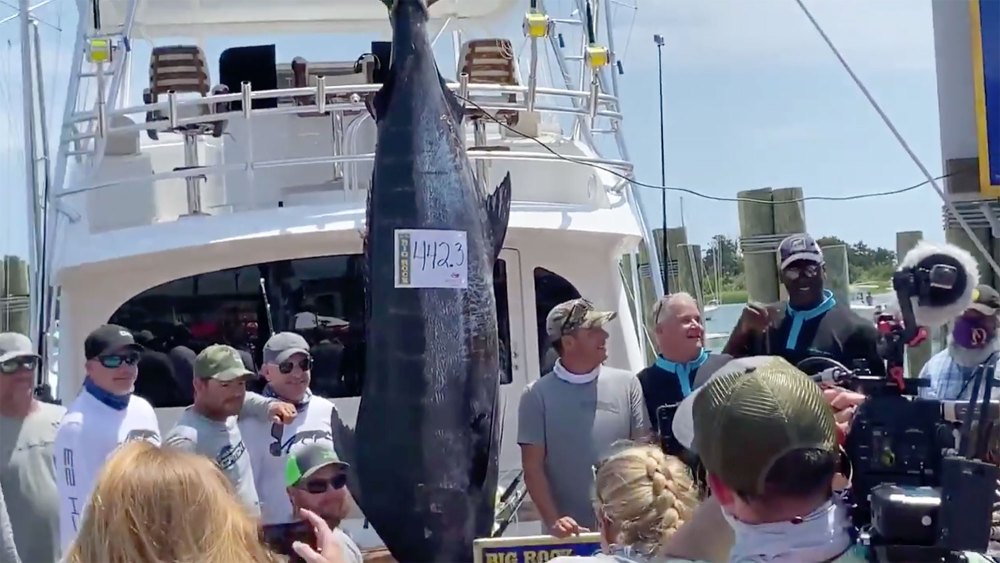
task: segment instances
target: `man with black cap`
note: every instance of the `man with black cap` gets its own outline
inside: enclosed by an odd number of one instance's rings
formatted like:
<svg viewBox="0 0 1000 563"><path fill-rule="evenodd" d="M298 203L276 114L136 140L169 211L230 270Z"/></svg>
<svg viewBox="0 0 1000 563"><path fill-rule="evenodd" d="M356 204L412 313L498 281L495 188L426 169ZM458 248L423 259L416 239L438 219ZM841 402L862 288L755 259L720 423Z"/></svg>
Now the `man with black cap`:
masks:
<svg viewBox="0 0 1000 563"><path fill-rule="evenodd" d="M973 302L960 317L954 320L947 347L933 356L922 368L920 378L930 379L930 386L920 390L921 396L943 400L969 399L977 375L985 372L983 365L1000 350L1000 340L998 336L998 321L1000 317L1000 293L991 287L981 284L973 292ZM1000 393L1000 389L993 387L994 395Z"/></svg>
<svg viewBox="0 0 1000 563"><path fill-rule="evenodd" d="M332 401L313 395L310 390L312 361L308 342L299 334L292 332L281 332L273 335L265 344L262 354L263 364L262 373L267 383L262 393L265 397L277 399L295 406L297 413L292 421L285 425L249 418L240 420L239 425L249 453L258 494L265 533L269 533L270 528L294 522L297 518L284 490L285 465L290 451L297 446L318 442L326 443L332 447L333 439L331 424L335 410Z"/></svg>
<svg viewBox="0 0 1000 563"><path fill-rule="evenodd" d="M161 440L157 417L153 408L145 399L133 394L137 373L137 365L143 348L135 342L132 333L120 326L108 324L98 328L85 338L84 347L86 376L82 390L69 407L56 436L53 455L60 505L60 534L63 553L67 549L75 537L97 475L107 457L123 442L136 439L147 440L159 446Z"/></svg>
<svg viewBox="0 0 1000 563"><path fill-rule="evenodd" d="M278 553L291 556L293 562L300 560L290 546L297 540L316 548L316 542L312 524L300 516L302 509L311 511L324 520L333 532L340 544L345 563L362 563L363 557L356 543L340 529L339 525L351 509L351 500L347 487L349 465L341 461L330 444L317 443L296 447L286 461L285 479L286 491L296 517L295 521L271 529L268 540Z"/></svg>
<svg viewBox="0 0 1000 563"><path fill-rule="evenodd" d="M839 362L849 369L856 369L862 362L874 375L885 375L885 366L877 352L878 333L874 324L853 312L848 303L838 303L832 292L824 288L826 271L822 250L810 235L803 233L788 236L779 244L778 253L781 282L788 292L788 301L783 304L768 306L752 303L747 306L723 351L737 358L758 355L778 355L798 366L805 358L816 357L828 358ZM825 361L801 366L806 373L814 373L831 366Z"/></svg>
<svg viewBox="0 0 1000 563"><path fill-rule="evenodd" d="M56 486L56 477L52 466L53 446L61 420L66 411L63 406L38 401L33 392L42 361L28 336L15 333L1 333L0 338L0 488L3 492L11 519L14 541L23 562L57 560L58 549L59 503Z"/></svg>

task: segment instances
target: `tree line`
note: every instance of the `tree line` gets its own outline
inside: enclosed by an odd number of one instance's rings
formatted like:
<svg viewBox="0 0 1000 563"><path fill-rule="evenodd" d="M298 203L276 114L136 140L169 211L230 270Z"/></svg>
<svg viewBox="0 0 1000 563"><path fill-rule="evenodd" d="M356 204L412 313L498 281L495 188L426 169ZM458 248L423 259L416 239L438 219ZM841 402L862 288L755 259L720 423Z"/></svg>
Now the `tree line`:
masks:
<svg viewBox="0 0 1000 563"><path fill-rule="evenodd" d="M872 247L862 241L851 244L837 237L827 236L816 240L821 246L836 245L843 245L847 247L850 283L875 283L881 286L886 285L896 267L896 256L895 251L880 247ZM714 286L716 267L716 255L718 255L720 285L722 291L737 291L745 289L744 262L737 240L722 234L713 236L709 247L703 252L703 266L708 286Z"/></svg>

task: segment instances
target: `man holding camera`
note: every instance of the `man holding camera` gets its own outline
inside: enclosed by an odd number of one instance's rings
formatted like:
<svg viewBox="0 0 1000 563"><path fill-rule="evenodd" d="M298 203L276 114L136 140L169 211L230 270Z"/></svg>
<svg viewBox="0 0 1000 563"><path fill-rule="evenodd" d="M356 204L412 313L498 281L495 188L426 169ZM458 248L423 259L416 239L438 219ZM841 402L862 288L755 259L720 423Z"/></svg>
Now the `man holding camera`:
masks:
<svg viewBox="0 0 1000 563"><path fill-rule="evenodd" d="M706 469L712 494L695 512L691 520L673 535L664 550L669 557L711 561L758 561L808 563L859 563L868 559L867 547L854 544L848 512L833 492L839 457L837 425L830 400L810 378L780 357L762 356L734 360L716 371L681 404L672 426L676 439L699 455ZM990 562L984 555L965 553L966 562Z"/></svg>
<svg viewBox="0 0 1000 563"><path fill-rule="evenodd" d="M974 386L976 374L985 373L984 364L1000 350L1000 341L997 337L998 319L1000 315L1000 294L992 287L980 284L973 293L973 301L963 314L954 321L947 348L934 355L921 370L920 378L930 380L930 386L919 390L922 397L943 400L953 400L968 399ZM994 387L994 393L1000 391Z"/></svg>
<svg viewBox="0 0 1000 563"><path fill-rule="evenodd" d="M885 375L885 366L877 351L878 332L873 324L852 311L848 303L839 303L831 292L825 288L825 263L821 248L810 235L803 233L789 236L780 243L777 250L780 269L780 279L788 294L788 303L768 306L752 303L747 306L723 351L737 358L764 354L781 356L797 367L807 358L815 357L828 358L841 363L848 369L855 369L861 360L874 375ZM819 371L803 367L807 373Z"/></svg>

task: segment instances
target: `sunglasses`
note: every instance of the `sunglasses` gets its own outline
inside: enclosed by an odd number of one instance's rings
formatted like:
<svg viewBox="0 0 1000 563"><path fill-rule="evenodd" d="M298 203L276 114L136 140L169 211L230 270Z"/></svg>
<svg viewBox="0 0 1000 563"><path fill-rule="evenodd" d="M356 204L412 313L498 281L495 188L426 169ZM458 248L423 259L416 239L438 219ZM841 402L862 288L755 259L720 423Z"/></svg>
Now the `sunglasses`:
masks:
<svg viewBox="0 0 1000 563"><path fill-rule="evenodd" d="M325 493L331 487L335 490L339 490L345 487L348 479L346 474L342 473L328 479L314 479L308 480L299 487L311 494L320 494Z"/></svg>
<svg viewBox="0 0 1000 563"><path fill-rule="evenodd" d="M283 446L282 442L284 427L284 425L276 422L272 424L270 435L274 442L269 444L269 452L272 457L280 457L282 454Z"/></svg>
<svg viewBox="0 0 1000 563"><path fill-rule="evenodd" d="M102 366L109 369L114 369L125 365L132 366L137 364L140 358L140 354L135 352L131 352L126 354L116 354L100 356L97 359Z"/></svg>
<svg viewBox="0 0 1000 563"><path fill-rule="evenodd" d="M278 364L279 372L285 375L291 374L297 365L302 371L309 371L312 366L312 360L311 356L297 362L289 360Z"/></svg>
<svg viewBox="0 0 1000 563"><path fill-rule="evenodd" d="M812 278L818 276L821 270L820 266L816 264L811 264L803 266L795 266L789 267L784 270L784 276L791 280L795 280L804 275L806 277Z"/></svg>
<svg viewBox="0 0 1000 563"><path fill-rule="evenodd" d="M19 358L13 358L4 362L0 363L0 373L10 375L22 370L34 371L38 366L39 362L37 358L31 357L23 357Z"/></svg>

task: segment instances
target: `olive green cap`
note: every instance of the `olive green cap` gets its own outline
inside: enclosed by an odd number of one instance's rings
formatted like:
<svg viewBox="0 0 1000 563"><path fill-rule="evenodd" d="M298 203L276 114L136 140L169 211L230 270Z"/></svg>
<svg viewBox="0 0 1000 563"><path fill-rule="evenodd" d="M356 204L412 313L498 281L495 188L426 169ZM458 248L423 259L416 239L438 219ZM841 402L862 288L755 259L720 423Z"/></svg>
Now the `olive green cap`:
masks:
<svg viewBox="0 0 1000 563"><path fill-rule="evenodd" d="M236 349L226 345L217 344L209 346L196 356L193 368L194 376L199 379L208 380L212 379L225 382L232 381L254 375L251 371L246 369L239 353Z"/></svg>

